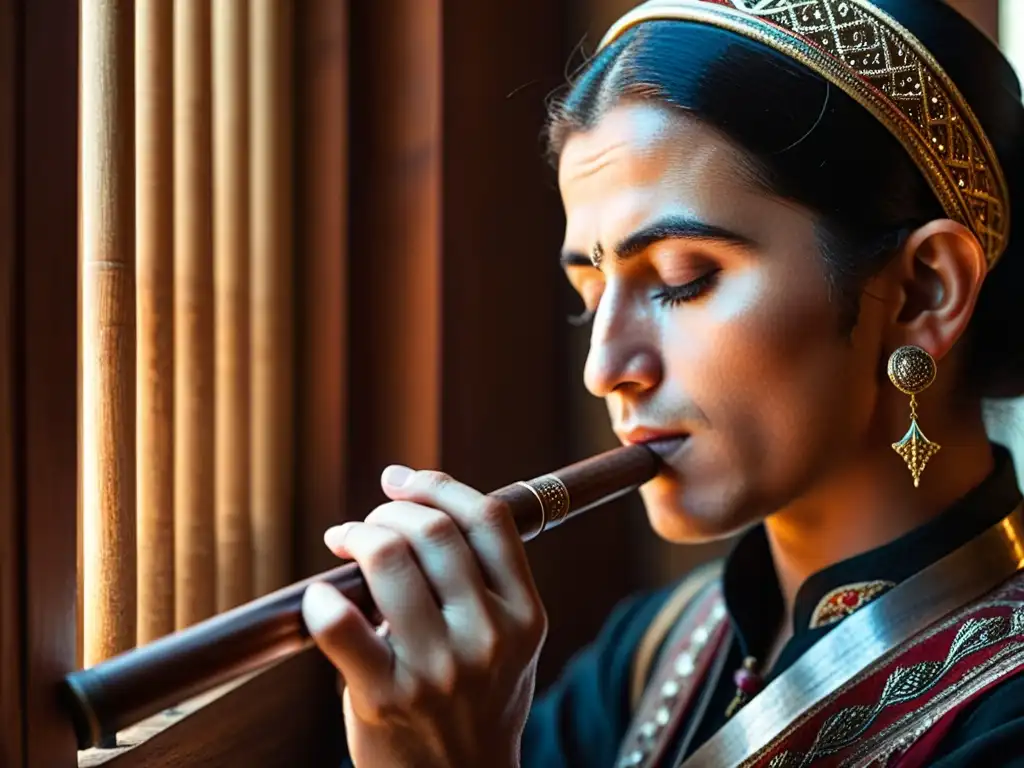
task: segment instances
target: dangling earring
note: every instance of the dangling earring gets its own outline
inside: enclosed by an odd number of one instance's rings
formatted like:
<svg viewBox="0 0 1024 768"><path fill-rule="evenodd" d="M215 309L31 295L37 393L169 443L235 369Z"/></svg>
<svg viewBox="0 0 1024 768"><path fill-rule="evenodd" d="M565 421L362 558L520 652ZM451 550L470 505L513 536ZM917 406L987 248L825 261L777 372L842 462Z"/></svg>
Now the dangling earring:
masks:
<svg viewBox="0 0 1024 768"><path fill-rule="evenodd" d="M936 375L936 365L932 356L925 350L916 346L909 345L900 347L893 352L888 361L888 374L893 384L902 392L910 396L910 411L911 425L900 442L892 444L892 448L905 460L914 480L914 486L918 488L920 477L928 461L940 450L941 446L927 439L917 424L917 407L916 394L921 392L931 385Z"/></svg>

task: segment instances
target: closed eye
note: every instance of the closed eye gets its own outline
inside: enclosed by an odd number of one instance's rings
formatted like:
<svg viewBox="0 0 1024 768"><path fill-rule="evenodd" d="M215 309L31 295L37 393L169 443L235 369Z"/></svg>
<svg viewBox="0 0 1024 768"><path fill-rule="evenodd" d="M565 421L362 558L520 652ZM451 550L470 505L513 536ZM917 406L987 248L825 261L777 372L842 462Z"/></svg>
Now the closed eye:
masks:
<svg viewBox="0 0 1024 768"><path fill-rule="evenodd" d="M676 286L665 286L654 295L654 299L668 306L673 306L698 299L715 285L720 269L714 269L697 278L684 284Z"/></svg>

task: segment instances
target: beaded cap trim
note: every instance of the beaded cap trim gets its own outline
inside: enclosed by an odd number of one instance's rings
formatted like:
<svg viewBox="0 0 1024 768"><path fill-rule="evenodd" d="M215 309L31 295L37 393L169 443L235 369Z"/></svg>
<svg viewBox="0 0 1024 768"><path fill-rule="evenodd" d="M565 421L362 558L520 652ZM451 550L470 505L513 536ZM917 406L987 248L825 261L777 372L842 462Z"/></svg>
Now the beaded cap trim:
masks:
<svg viewBox="0 0 1024 768"><path fill-rule="evenodd" d="M867 0L648 0L619 19L606 34L599 47L607 46L629 28L644 21L673 19L699 22L725 29L762 43L808 67L859 102L899 140L923 174L949 217L972 231L984 249L990 270L1006 247L1010 225L1009 191L999 160L985 132L960 91L921 42L901 24Z"/></svg>

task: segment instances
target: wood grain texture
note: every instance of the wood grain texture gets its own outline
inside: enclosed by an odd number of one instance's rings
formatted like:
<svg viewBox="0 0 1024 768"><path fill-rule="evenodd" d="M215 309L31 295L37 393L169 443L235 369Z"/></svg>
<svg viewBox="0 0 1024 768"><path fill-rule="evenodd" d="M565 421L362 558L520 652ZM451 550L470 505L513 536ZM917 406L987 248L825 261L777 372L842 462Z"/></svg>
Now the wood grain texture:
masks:
<svg viewBox="0 0 1024 768"><path fill-rule="evenodd" d="M129 751L112 757L102 764L111 768L186 768L199 765L209 768L235 768L239 766L257 766L261 768L334 767L338 764L343 731L340 704L335 692L331 670L318 652L309 651L272 667Z"/></svg>
<svg viewBox="0 0 1024 768"><path fill-rule="evenodd" d="M250 419L249 120L248 0L215 0L213 7L213 100L215 353L216 426L215 437L215 509L217 560L217 611L224 611L253 597L253 568L250 502Z"/></svg>
<svg viewBox="0 0 1024 768"><path fill-rule="evenodd" d="M253 0L250 6L251 190L251 340L252 452L251 456L253 537L256 595L262 595L292 581L294 425L293 379L294 371L293 316L292 152L292 3L286 0Z"/></svg>
<svg viewBox="0 0 1024 768"><path fill-rule="evenodd" d="M297 5L297 114L300 155L297 159L298 267L302 275L300 308L298 388L298 496L303 513L296 522L300 576L331 567L337 561L322 542L323 530L344 520L347 459L346 410L348 403L347 331L348 215L348 3L337 0L312 0Z"/></svg>
<svg viewBox="0 0 1024 768"><path fill-rule="evenodd" d="M441 465L442 277L441 218L442 168L442 3L437 0L401 0L390 3L352 3L352 68L367 75L352 80L352 121L353 175L360 185L352 196L350 281L358 290L351 293L351 367L367 385L360 388L357 407L351 408L350 438L360 449L350 455L350 516L360 520L384 499L379 482L380 472L389 463L404 463L415 468L437 468ZM490 259L478 251L472 258ZM462 321L478 320L464 315Z"/></svg>
<svg viewBox="0 0 1024 768"><path fill-rule="evenodd" d="M136 368L134 242L133 99L133 5L129 2L86 0L82 3L81 178L82 233L81 268L82 292L82 408L84 663L89 666L134 646L136 639L136 412L135 384Z"/></svg>
<svg viewBox="0 0 1024 768"><path fill-rule="evenodd" d="M174 630L174 361L173 74L173 20L171 4L165 0L135 0L136 215L136 254L138 314L137 390L138 398L138 613L137 643L145 644Z"/></svg>
<svg viewBox="0 0 1024 768"><path fill-rule="evenodd" d="M163 711L131 727L118 732L115 747L97 747L79 750L78 759L79 768L91 768L108 763L120 755L141 745L207 706L236 688L246 684L260 673L254 673L239 678Z"/></svg>
<svg viewBox="0 0 1024 768"><path fill-rule="evenodd" d="M75 664L76 542L76 470L77 228L79 32L78 4L59 0L33 0L21 3L20 122L18 135L20 239L19 256L19 331L22 353L19 395L21 489L23 530L25 662L21 667L25 692L23 757L26 767L69 768L76 763L73 733L54 695L55 688Z"/></svg>
<svg viewBox="0 0 1024 768"><path fill-rule="evenodd" d="M13 0L0 0L0 766L18 766L22 764L23 709L21 684L23 623L20 598L22 586L21 562L22 529L17 507L19 482L15 472L16 423L15 395L15 377L19 367L16 356L15 282L16 278L16 114L16 14Z"/></svg>
<svg viewBox="0 0 1024 768"><path fill-rule="evenodd" d="M209 0L176 0L174 7L174 299L174 425L175 623L179 630L214 614L216 607L216 560L214 513L214 328L212 241L211 79L211 12Z"/></svg>

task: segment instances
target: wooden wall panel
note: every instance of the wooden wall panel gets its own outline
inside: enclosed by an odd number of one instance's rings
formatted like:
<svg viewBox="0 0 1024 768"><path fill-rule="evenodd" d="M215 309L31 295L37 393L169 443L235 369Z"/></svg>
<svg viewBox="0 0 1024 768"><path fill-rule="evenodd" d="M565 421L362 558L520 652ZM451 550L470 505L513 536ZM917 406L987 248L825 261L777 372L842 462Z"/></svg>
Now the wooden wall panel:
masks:
<svg viewBox="0 0 1024 768"><path fill-rule="evenodd" d="M281 0L253 0L250 7L251 199L251 287L252 505L255 593L260 596L293 580L294 462L293 378L294 374L293 314L292 151L292 3Z"/></svg>
<svg viewBox="0 0 1024 768"><path fill-rule="evenodd" d="M174 428L175 622L179 630L214 614L216 608L214 520L214 374L211 149L211 13L209 0L175 0L174 5L174 360Z"/></svg>
<svg viewBox="0 0 1024 768"><path fill-rule="evenodd" d="M297 556L302 576L330 567L337 562L323 544L322 531L344 518L348 452L346 408L348 401L347 283L348 259L348 4L337 0L310 0L297 6L296 115L297 123L297 256L302 300L299 304L298 431L298 501Z"/></svg>
<svg viewBox="0 0 1024 768"><path fill-rule="evenodd" d="M73 733L53 694L60 679L75 666L76 558L76 456L77 183L78 4L59 0L33 0L21 3L21 102L18 148L20 230L19 275L22 366L20 394L22 495L25 577L24 587L26 664L22 667L26 692L24 758L26 766L70 768L76 764Z"/></svg>
<svg viewBox="0 0 1024 768"><path fill-rule="evenodd" d="M217 611L224 611L253 598L253 566L250 503L250 298L249 97L249 0L220 0L213 5L213 141L215 333L215 468L215 507L217 562Z"/></svg>
<svg viewBox="0 0 1024 768"><path fill-rule="evenodd" d="M564 6L549 2L456 4L412 1L406 4L353 4L352 17L352 145L360 150L352 158L351 279L351 335L350 518L362 517L383 499L378 482L380 470L391 461L442 469L483 490L544 472L583 455L570 440L569 386L582 372L569 366L567 316L573 309L556 261L563 232L554 171L547 166L538 137L544 122L546 97L561 84L566 55ZM531 559L552 619L541 682L561 666L569 652L592 636L614 599L630 587L631 571L615 567L623 559L617 525L603 526L601 515L575 523L530 545ZM605 576L595 586L593 573Z"/></svg>
<svg viewBox="0 0 1024 768"><path fill-rule="evenodd" d="M21 529L17 506L19 485L15 467L16 427L15 393L16 373L19 368L16 357L16 204L17 172L15 146L16 136L16 67L17 17L14 0L0 0L0 766L20 766L22 761L22 721L21 662L23 624L20 604L22 549Z"/></svg>
<svg viewBox="0 0 1024 768"><path fill-rule="evenodd" d="M533 476L609 447L606 411L582 386L582 359L572 355L572 330L565 318L579 310L557 263L564 226L555 171L547 165L540 136L546 117L546 98L564 82L567 19L563 4L532 0L511 5L495 3L447 6L442 37L444 41L443 285L442 466L485 490L518 479ZM628 502L620 502L531 542L527 550L549 614L550 630L538 677L541 687L555 675L571 652L593 638L613 602L636 586L632 550L621 545L638 519ZM576 418L582 402L587 418Z"/></svg>
<svg viewBox="0 0 1024 768"><path fill-rule="evenodd" d="M440 462L441 398L441 151L442 3L438 0L396 0L390 3L356 3L352 5L352 114L360 117L352 122L353 178L358 186L352 194L350 284L359 288L352 293L349 318L352 370L357 380L367 384L352 389L349 516L361 519L384 499L379 484L380 471L389 463L404 463L417 468L437 468Z"/></svg>
<svg viewBox="0 0 1024 768"><path fill-rule="evenodd" d="M172 5L166 0L137 0L135 46L136 88L136 168L137 222L136 264L138 283L138 348L137 371L138 416L138 644L145 644L174 630L174 315L174 296L173 29Z"/></svg>

